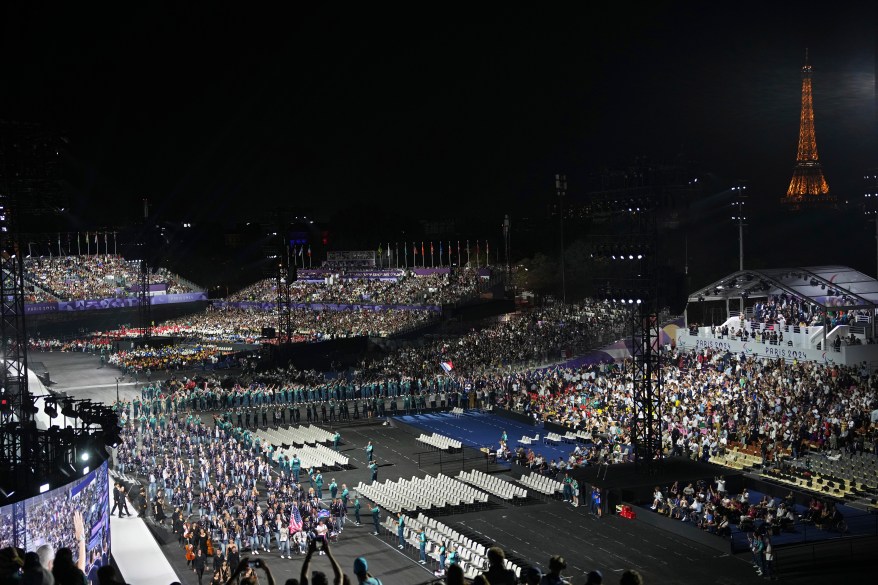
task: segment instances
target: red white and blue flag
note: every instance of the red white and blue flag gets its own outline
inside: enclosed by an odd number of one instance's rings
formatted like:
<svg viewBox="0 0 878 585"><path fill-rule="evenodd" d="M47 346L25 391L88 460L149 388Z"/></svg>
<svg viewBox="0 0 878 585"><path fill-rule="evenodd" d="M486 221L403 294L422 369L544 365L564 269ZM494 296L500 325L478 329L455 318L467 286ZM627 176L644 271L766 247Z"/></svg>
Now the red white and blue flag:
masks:
<svg viewBox="0 0 878 585"><path fill-rule="evenodd" d="M444 361L440 362L440 365L445 372L448 373L452 371L453 369L453 365L452 361L448 360L449 361Z"/></svg>
<svg viewBox="0 0 878 585"><path fill-rule="evenodd" d="M303 523L298 506L293 504L292 508L292 512L289 525L290 534L294 534L301 531L303 526Z"/></svg>

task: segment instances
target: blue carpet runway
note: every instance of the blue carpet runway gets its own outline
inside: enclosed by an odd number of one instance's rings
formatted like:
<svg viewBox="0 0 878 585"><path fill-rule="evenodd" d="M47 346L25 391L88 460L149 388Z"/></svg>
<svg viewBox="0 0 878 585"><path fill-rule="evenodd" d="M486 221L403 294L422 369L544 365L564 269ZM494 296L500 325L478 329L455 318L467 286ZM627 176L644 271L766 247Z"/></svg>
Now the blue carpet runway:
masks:
<svg viewBox="0 0 878 585"><path fill-rule="evenodd" d="M556 459L560 457L566 460L575 447L571 444L550 445L543 442L545 434L544 429L532 426L495 415L472 411L458 417L448 413L395 416L395 419L430 433L438 433L456 440L460 440L464 445L476 448L487 447L497 447L504 430L507 432L509 449L515 451L519 445L518 440L524 436L532 437L539 434L541 440L529 447L537 454L541 454L548 459Z"/></svg>

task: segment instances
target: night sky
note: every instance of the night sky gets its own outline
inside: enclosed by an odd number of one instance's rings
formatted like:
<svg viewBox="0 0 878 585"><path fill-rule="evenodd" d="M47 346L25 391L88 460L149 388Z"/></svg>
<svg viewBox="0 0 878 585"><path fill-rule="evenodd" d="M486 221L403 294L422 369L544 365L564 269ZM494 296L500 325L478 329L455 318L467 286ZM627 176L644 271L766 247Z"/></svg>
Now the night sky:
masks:
<svg viewBox="0 0 878 585"><path fill-rule="evenodd" d="M668 162L682 155L723 184L747 178L754 197L774 201L784 193L795 162L801 68L807 46L812 58L818 147L830 187L841 199L862 196L862 172L877 166L875 86L876 31L874 6L840 8L825 2L817 8L730 4L735 8L690 4L587 6L589 10L547 13L535 6L513 10L501 5L480 13L465 5L351 12L337 5L333 10L257 11L251 2L231 6L145 3L96 10L77 3L61 8L34 1L3 5L1 118L39 122L68 138L71 179L78 215L105 222L147 197L168 218L235 221L251 210L284 204L308 207L325 219L336 213L405 213L414 217L489 214L541 205L552 192L552 175L560 170L569 174L571 195L577 192L577 179L598 168L626 166L637 154Z"/></svg>

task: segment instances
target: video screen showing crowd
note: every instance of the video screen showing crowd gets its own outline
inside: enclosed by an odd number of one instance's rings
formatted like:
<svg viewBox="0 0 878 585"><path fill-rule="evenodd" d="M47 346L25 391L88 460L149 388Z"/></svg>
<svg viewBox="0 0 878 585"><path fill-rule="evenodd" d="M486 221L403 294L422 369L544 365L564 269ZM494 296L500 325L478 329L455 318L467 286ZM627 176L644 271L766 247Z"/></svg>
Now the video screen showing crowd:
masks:
<svg viewBox="0 0 878 585"><path fill-rule="evenodd" d="M85 582L96 584L99 570L110 563L111 547L110 516L107 463L103 463L99 468L66 485L25 500L22 506L16 504L0 507L0 551L18 550L27 551L26 557L13 560L20 568L37 572L48 571L57 582ZM18 525L24 525L24 534L14 534Z"/></svg>

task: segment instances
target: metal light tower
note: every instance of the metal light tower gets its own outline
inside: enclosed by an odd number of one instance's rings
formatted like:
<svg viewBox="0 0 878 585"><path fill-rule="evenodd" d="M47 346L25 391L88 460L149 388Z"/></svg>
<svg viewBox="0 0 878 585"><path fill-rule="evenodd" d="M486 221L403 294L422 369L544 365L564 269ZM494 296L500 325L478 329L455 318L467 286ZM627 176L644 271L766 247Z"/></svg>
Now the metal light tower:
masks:
<svg viewBox="0 0 878 585"><path fill-rule="evenodd" d="M747 187L746 182L739 180L737 184L732 189L736 198L732 203L734 214L731 218L737 222L738 227L739 245L739 271L744 271L744 247L743 230L747 218L745 210L746 194Z"/></svg>
<svg viewBox="0 0 878 585"><path fill-rule="evenodd" d="M566 278L564 240L564 199L566 195L567 187L567 182L566 175L562 174L555 174L555 185L558 198L559 223L560 231L560 259L562 290L562 300L566 305Z"/></svg>
<svg viewBox="0 0 878 585"><path fill-rule="evenodd" d="M511 241L510 237L511 227L510 217L507 213L504 218L503 229L504 243L505 249L506 277L507 287L511 282L511 270L510 255Z"/></svg>
<svg viewBox="0 0 878 585"><path fill-rule="evenodd" d="M864 213L868 220L875 223L876 253L878 253L878 168L868 172L864 177L865 182ZM876 274L878 274L878 265L876 265ZM878 255L876 255L876 263L878 263Z"/></svg>

